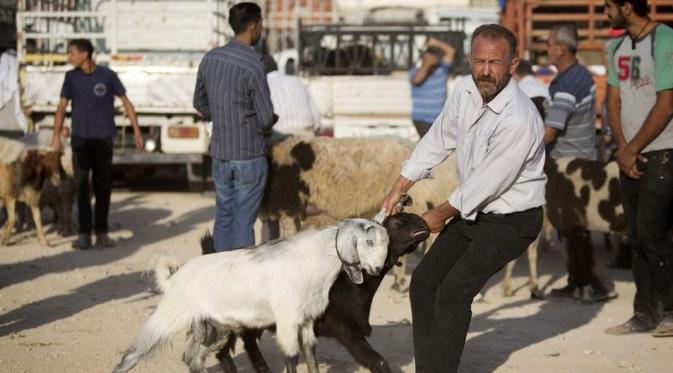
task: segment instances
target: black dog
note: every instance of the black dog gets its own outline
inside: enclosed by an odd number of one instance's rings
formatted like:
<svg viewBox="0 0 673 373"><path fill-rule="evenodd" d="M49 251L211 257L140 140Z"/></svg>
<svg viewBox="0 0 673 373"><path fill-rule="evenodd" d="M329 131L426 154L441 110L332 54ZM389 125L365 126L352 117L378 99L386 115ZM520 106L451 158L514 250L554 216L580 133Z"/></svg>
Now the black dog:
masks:
<svg viewBox="0 0 673 373"><path fill-rule="evenodd" d="M315 324L314 329L316 336L336 338L349 352L358 363L376 373L391 372L388 363L367 341L366 337L370 335L372 330L369 320L372 301L377 290L386 273L397 263L398 258L411 252L429 236L430 231L423 219L413 214L401 213L385 219L384 225L390 237L389 250L383 270L377 277L364 274L364 283L360 285L353 284L344 272L340 273L329 294L329 303L324 315ZM265 373L270 370L259 349L257 342L263 330L246 330L241 334L246 352L256 372ZM216 355L226 373L232 373L237 371L231 356L236 340L231 337L227 345ZM214 253L212 237L206 234L201 241L203 254Z"/></svg>

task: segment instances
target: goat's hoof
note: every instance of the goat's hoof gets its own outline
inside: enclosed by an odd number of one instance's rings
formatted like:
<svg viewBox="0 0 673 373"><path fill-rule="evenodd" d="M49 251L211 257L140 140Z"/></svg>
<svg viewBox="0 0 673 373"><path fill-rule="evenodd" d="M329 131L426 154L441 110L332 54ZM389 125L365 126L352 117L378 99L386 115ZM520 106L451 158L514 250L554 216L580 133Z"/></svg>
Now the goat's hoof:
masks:
<svg viewBox="0 0 673 373"><path fill-rule="evenodd" d="M385 360L380 360L378 361L377 361L369 367L370 371L373 373L391 373L391 372L390 368Z"/></svg>
<svg viewBox="0 0 673 373"><path fill-rule="evenodd" d="M531 290L531 299L537 299L539 300L544 299L544 295L542 291L536 287L535 289Z"/></svg>
<svg viewBox="0 0 673 373"><path fill-rule="evenodd" d="M510 290L503 290L502 295L504 297L511 297L513 296L513 292Z"/></svg>

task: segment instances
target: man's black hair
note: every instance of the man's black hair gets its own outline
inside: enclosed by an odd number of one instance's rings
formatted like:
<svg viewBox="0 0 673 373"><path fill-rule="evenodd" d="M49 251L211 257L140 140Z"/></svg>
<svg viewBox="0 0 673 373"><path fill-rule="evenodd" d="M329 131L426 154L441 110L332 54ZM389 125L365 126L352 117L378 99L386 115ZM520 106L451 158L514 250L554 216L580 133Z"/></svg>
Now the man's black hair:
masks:
<svg viewBox="0 0 673 373"><path fill-rule="evenodd" d="M229 9L229 23L235 34L239 34L245 31L250 23L254 23L259 22L262 18L261 8L257 4L250 2L240 2Z"/></svg>
<svg viewBox="0 0 673 373"><path fill-rule="evenodd" d="M614 3L619 6L623 6L626 3L630 3L634 11L638 16L645 17L647 16L649 9L647 0L613 0Z"/></svg>
<svg viewBox="0 0 673 373"><path fill-rule="evenodd" d="M91 42L87 39L72 39L74 40L70 40L68 44L68 48L72 46L74 46L78 51L87 53L87 58L91 59L94 51L94 48Z"/></svg>

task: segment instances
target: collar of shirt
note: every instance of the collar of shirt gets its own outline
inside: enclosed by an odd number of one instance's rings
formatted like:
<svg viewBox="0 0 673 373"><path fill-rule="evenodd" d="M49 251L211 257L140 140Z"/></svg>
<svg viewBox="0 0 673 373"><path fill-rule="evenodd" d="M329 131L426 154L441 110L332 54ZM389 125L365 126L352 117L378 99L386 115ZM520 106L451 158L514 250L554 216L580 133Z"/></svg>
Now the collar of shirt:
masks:
<svg viewBox="0 0 673 373"><path fill-rule="evenodd" d="M492 111L498 114L500 114L514 96L517 90L516 82L511 78L507 85L499 94L489 102L484 104L483 99L477 88L476 84L472 78L466 89L474 105L479 108L486 106Z"/></svg>
<svg viewBox="0 0 673 373"><path fill-rule="evenodd" d="M248 45L242 42L235 38L234 39L233 37L229 43L230 46L242 51L257 59L262 59L262 56L250 45Z"/></svg>
<svg viewBox="0 0 673 373"><path fill-rule="evenodd" d="M552 80L553 81L549 84L551 85L556 84L563 76L571 71L575 68L579 66L579 65L578 61L575 61L563 71L558 73L557 74Z"/></svg>

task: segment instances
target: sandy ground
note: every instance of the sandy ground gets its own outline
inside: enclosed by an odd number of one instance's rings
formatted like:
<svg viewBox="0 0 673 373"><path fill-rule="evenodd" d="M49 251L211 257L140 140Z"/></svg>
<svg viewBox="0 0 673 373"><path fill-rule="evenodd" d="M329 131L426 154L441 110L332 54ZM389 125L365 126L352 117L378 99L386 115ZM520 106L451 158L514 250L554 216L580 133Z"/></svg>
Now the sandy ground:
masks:
<svg viewBox="0 0 673 373"><path fill-rule="evenodd" d="M41 248L33 235L25 234L14 237L11 246L0 248L0 372L110 372L160 298L150 291L150 281L142 276L148 262L158 250L167 250L184 260L199 254L198 237L211 226L214 211L212 195L181 193L141 193L115 192L110 219L113 237L119 241L116 248L74 252L70 247L71 240L49 235L52 248ZM619 298L607 304L581 305L569 300L531 301L526 286L527 266L520 263L515 273L516 295L511 298L502 298L498 284L503 274L496 274L483 290L484 300L473 304L474 315L462 361L461 372L673 372L673 339L656 339L647 334L617 337L604 335L603 330L630 317L634 287L628 271L610 271L606 274L615 279ZM369 342L388 359L395 371L414 372L408 295L391 291L392 276L388 275L376 296L371 316L374 332ZM366 371L356 365L342 347L331 340L321 339L318 346L318 356L324 373ZM186 372L180 358L184 345L184 337L176 337L172 345L138 367L136 372ZM563 258L559 250L540 253L539 265L544 290L564 284ZM270 335L264 335L262 348L274 371L282 371L282 359ZM250 372L251 368L245 356L239 351L235 360L241 372ZM211 356L208 361L209 372L219 372L215 359ZM418 255L411 254L411 268L418 262Z"/></svg>

